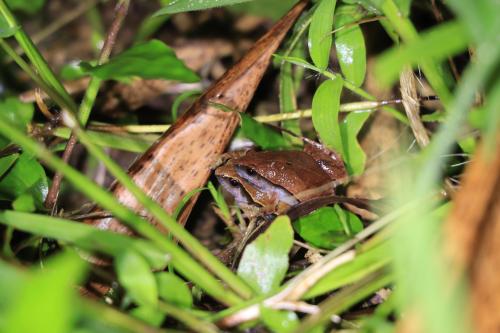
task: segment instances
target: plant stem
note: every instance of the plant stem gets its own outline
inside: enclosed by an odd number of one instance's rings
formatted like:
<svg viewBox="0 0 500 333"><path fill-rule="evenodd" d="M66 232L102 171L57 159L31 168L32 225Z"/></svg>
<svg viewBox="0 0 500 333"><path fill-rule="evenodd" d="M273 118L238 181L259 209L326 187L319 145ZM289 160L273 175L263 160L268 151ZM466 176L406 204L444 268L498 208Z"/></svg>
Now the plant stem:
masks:
<svg viewBox="0 0 500 333"><path fill-rule="evenodd" d="M108 60L112 49L116 41L117 34L120 29L127 14L129 5L129 0L121 0L115 8L115 17L109 30L98 60L98 64L103 64ZM86 90L85 95L81 103L78 113L80 124L85 127L91 112L93 106L102 80L96 77L92 77ZM49 208L54 214L61 183L63 178L61 172L56 172L53 178L52 184L48 192L45 202L45 207ZM65 162L68 162L71 156L77 141L77 137L72 133L67 143L62 157Z"/></svg>
<svg viewBox="0 0 500 333"><path fill-rule="evenodd" d="M199 319L190 312L178 306L175 306L171 304L160 301L158 305L159 310L171 316L181 322L194 332L207 333L214 333L219 332L218 328L210 322L204 321Z"/></svg>
<svg viewBox="0 0 500 333"><path fill-rule="evenodd" d="M354 284L343 289L339 293L335 294L319 305L320 311L305 318L297 328L292 333L297 333L310 332L320 325L329 321L332 315L336 315L346 310L353 305L359 302L376 291L392 282L393 276L384 269L380 269Z"/></svg>
<svg viewBox="0 0 500 333"><path fill-rule="evenodd" d="M178 239L181 243L193 256L199 260L216 275L220 277L227 285L244 298L250 297L253 293L249 286L244 282L222 263L206 248L193 236L187 231L170 216L165 211L159 204L147 196L141 188L135 184L135 183L121 167L112 160L103 150L93 143L89 136L80 128L76 124L74 120L75 126L74 131L82 143L95 158L103 163L111 174L144 206L174 237Z"/></svg>
<svg viewBox="0 0 500 333"><path fill-rule="evenodd" d="M14 33L14 37L23 49L44 82L53 89L46 92L59 95L57 99L62 103L60 106L74 112L77 110L77 106L62 84L57 78L49 66L32 41L15 19L15 17L10 10L4 1L5 0L0 0L0 13L4 18L10 28L17 28L16 32Z"/></svg>
<svg viewBox="0 0 500 333"><path fill-rule="evenodd" d="M0 39L0 45L3 49L18 65L32 80L46 92L48 96L49 96L59 105L64 105L65 102L59 94L48 84L35 72L27 62L14 51L11 46L2 39Z"/></svg>
<svg viewBox="0 0 500 333"><path fill-rule="evenodd" d="M58 170L83 193L105 209L112 213L114 216L141 235L151 240L163 251L170 254L173 266L183 275L198 285L210 295L225 304L230 305L240 304L241 300L238 296L226 288L188 254L173 242L169 240L154 227L130 209L120 204L112 194L90 181L82 174L51 153L44 147L28 137L14 126L4 115L0 113L0 132L6 137L20 145L25 150L33 154L43 161L45 164L54 170ZM181 229L186 233L185 229Z"/></svg>
<svg viewBox="0 0 500 333"><path fill-rule="evenodd" d="M411 42L419 38L418 32L417 31L410 20L402 15L393 0L385 0L381 8L388 20L397 32L406 43ZM422 61L421 65L424 73L427 79L445 106L447 106L450 101L452 96L445 83L442 76L439 71L438 67L433 61Z"/></svg>

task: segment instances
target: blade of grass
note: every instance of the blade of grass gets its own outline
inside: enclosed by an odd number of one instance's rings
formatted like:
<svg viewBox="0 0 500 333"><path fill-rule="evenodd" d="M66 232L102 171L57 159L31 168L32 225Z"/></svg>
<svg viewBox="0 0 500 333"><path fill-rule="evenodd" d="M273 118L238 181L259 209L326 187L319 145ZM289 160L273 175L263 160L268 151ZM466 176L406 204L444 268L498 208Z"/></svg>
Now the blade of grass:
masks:
<svg viewBox="0 0 500 333"><path fill-rule="evenodd" d="M129 0L120 0L115 8L115 16L106 38L98 59L98 64L103 64L108 60L120 29L128 12ZM86 90L85 95L80 105L78 112L79 120L83 127L85 127L89 117L102 80L96 77L92 77ZM46 198L45 202L45 206L54 212L56 205L60 187L62 180L62 175L57 171L53 177L53 181ZM73 133L69 139L63 154L63 160L67 162L70 158L77 141L76 137Z"/></svg>
<svg viewBox="0 0 500 333"><path fill-rule="evenodd" d="M66 124L71 124L75 133L88 150L93 157L102 162L113 176L132 194L174 237L178 239L181 243L194 257L198 259L208 268L228 284L229 287L244 298L250 297L253 293L247 284L238 277L227 267L221 262L193 236L179 224L156 202L147 196L134 182L121 167L117 164L100 148L90 139L86 132L81 129L77 124L76 119L68 120L72 116L68 113L65 113L67 119Z"/></svg>
<svg viewBox="0 0 500 333"><path fill-rule="evenodd" d="M362 280L351 286L347 287L320 304L320 309L319 313L311 315L305 318L297 328L292 333L312 332L314 329L331 320L332 315L336 315L343 312L353 305L359 302L380 289L392 282L393 276L384 269L381 269L371 274Z"/></svg>
<svg viewBox="0 0 500 333"><path fill-rule="evenodd" d="M49 96L59 105L65 105L65 102L57 92L39 76L23 58L16 54L15 50L7 43L2 39L0 39L0 46L16 63L34 82L46 92L48 96Z"/></svg>
<svg viewBox="0 0 500 333"><path fill-rule="evenodd" d="M62 104L61 106L76 113L77 106L62 84L57 78L28 35L24 31L4 1L5 0L0 0L0 13L10 27L17 27L14 37L22 48L30 60L42 79L51 89L47 92L49 96L58 95L56 100L59 100Z"/></svg>
<svg viewBox="0 0 500 333"><path fill-rule="evenodd" d="M393 0L385 0L380 8L392 26L406 43L409 43L417 40L420 38L417 31L410 20L405 16L400 13L399 9ZM452 96L440 72L436 63L432 61L422 61L421 64L423 71L430 84L445 106L451 101Z"/></svg>
<svg viewBox="0 0 500 333"><path fill-rule="evenodd" d="M315 66L300 58L285 56L273 55L281 60L289 62L296 65L302 66L308 69L315 71L328 78L333 80L341 74L333 73L327 70L322 70ZM376 98L361 88L357 87L353 84L347 81L344 81L344 87L361 97L369 101L376 101ZM396 109L389 107L385 106L381 108L388 112L393 116L404 124L408 124L408 121L406 117Z"/></svg>
<svg viewBox="0 0 500 333"><path fill-rule="evenodd" d="M165 254L152 244L146 240L134 238L109 231L99 230L89 225L68 220L44 215L5 210L0 213L0 222L6 225L14 227L19 230L46 237L57 239L61 241L70 243L89 251L99 251L112 256L118 255L128 248L132 248L145 257L152 264L155 269L161 269L166 263L168 259Z"/></svg>
<svg viewBox="0 0 500 333"><path fill-rule="evenodd" d="M159 310L171 316L179 321L183 323L194 332L209 333L213 333L220 332L217 327L213 324L209 322L201 320L195 316L189 311L182 308L165 302L159 302L158 306Z"/></svg>
<svg viewBox="0 0 500 333"><path fill-rule="evenodd" d="M225 304L232 305L239 303L241 299L222 285L187 253L169 240L145 220L137 215L130 209L120 204L108 191L103 189L96 184L90 181L82 174L62 161L45 148L33 140L17 129L0 113L0 130L4 136L17 143L27 151L35 155L51 168L59 171L83 193L137 232L139 234L153 241L160 249L169 253L172 257L172 263L179 272L197 284L209 294L220 301Z"/></svg>

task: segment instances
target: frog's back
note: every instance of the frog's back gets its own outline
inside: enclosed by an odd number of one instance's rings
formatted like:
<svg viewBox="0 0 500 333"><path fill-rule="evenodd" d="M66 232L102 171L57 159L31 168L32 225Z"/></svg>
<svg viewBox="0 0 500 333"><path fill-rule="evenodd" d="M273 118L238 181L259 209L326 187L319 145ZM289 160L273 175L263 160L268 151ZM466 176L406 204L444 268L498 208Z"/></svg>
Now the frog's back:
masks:
<svg viewBox="0 0 500 333"><path fill-rule="evenodd" d="M295 196L301 201L324 195L333 194L334 190L334 183L330 177L318 164L311 156L301 151L266 151L260 152L250 151L246 155L236 159L235 164L253 171L274 184L283 188Z"/></svg>

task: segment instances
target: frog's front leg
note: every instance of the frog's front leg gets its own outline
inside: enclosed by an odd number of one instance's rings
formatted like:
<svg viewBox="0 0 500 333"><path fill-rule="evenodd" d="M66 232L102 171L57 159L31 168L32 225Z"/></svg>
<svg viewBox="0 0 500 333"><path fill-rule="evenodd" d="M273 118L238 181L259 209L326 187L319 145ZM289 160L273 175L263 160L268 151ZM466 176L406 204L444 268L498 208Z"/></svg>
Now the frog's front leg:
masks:
<svg viewBox="0 0 500 333"><path fill-rule="evenodd" d="M219 156L219 158L212 163L211 168L212 171L225 164L226 164L227 161L245 156L247 152L251 150L252 149L248 149L244 150L239 150L235 151L227 152Z"/></svg>

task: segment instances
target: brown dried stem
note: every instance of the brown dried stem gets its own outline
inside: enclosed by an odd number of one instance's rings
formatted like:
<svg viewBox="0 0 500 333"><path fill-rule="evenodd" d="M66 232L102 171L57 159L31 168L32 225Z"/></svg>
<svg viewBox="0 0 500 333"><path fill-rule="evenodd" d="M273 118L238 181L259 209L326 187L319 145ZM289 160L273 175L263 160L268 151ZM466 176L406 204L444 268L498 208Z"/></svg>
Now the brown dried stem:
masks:
<svg viewBox="0 0 500 333"><path fill-rule="evenodd" d="M129 4L129 0L120 0L115 9L115 16L108 32L103 46L98 59L98 64L103 64L108 60L114 45L116 41L117 35L122 26L128 11ZM55 209L62 179L62 174L58 172L54 176L53 181L46 198L45 207L51 209L53 214ZM72 133L68 141L62 157L62 158L67 164L77 142L76 134ZM89 87L100 84L100 79L93 78L89 83ZM87 89L87 93L83 100L91 99L95 101L95 96L88 98L88 95L96 93L92 92L88 92L92 89ZM80 108L80 114L85 107L83 102ZM88 119L83 119L82 124L84 127Z"/></svg>

